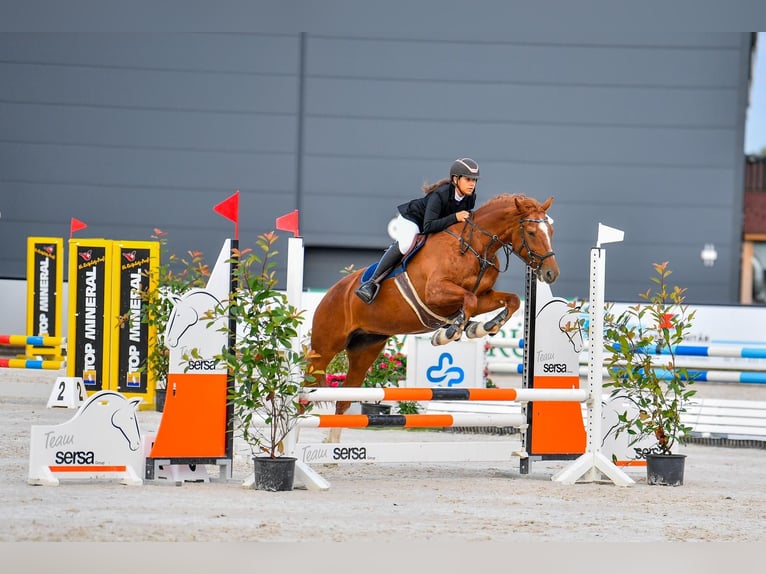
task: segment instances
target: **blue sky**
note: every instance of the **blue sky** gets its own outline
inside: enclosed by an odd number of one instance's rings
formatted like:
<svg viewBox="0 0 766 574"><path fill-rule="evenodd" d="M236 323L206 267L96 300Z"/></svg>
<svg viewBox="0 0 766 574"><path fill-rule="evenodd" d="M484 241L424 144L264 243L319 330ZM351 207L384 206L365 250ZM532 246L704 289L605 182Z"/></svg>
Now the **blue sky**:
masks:
<svg viewBox="0 0 766 574"><path fill-rule="evenodd" d="M766 147L766 33L760 31L758 35L757 49L750 96L750 103L747 114L745 145L745 153L750 154L757 153Z"/></svg>

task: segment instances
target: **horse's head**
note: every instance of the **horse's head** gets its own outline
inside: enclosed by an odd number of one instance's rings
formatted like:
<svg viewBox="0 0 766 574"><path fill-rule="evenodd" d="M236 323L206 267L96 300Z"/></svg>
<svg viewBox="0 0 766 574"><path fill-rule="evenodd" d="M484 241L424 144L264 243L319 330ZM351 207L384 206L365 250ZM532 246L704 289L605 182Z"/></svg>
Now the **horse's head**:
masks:
<svg viewBox="0 0 766 574"><path fill-rule="evenodd" d="M477 228L494 242L499 239L496 249L501 245L507 249L509 248L531 268L536 271L539 279L547 283L554 283L560 273L552 247L552 239L554 232L552 219L546 213L553 201L552 196L543 204L534 199L520 194L516 195L504 194L493 198L475 212L473 219Z"/></svg>
<svg viewBox="0 0 766 574"><path fill-rule="evenodd" d="M553 201L553 197L549 197L543 204L534 199L520 195L513 196L518 225L512 223L510 231L511 241L514 252L530 267L537 272L538 279L549 284L555 282L559 274L559 269L552 246L552 240L554 232L552 219L546 214Z"/></svg>

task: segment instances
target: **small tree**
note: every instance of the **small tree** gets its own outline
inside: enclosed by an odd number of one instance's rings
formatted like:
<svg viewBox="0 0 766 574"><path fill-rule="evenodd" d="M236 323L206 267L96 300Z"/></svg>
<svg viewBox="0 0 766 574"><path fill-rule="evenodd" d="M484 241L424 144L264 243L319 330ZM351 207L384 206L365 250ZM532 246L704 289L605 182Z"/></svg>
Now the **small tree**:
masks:
<svg viewBox="0 0 766 574"><path fill-rule="evenodd" d="M646 303L632 306L618 316L614 316L609 305L605 318L604 336L607 354L607 366L611 379L603 384L605 388L611 388L611 397L623 399L635 406L635 412L626 411L618 415L618 423L607 432L614 432L616 436L625 431L630 437L629 445L635 444L647 436L654 436L657 441L656 449L659 454L670 454L676 442L683 445L691 430L681 419L688 401L697 391L690 388L693 383L686 368L677 366L676 347L683 343L691 328L695 313L684 304L686 290L676 286L669 288L668 279L671 273L667 262L653 264L656 275L650 279L657 286L639 295Z"/></svg>
<svg viewBox="0 0 766 574"><path fill-rule="evenodd" d="M315 377L311 374L309 348L296 342L303 319L303 312L290 305L285 294L276 290L275 263L273 259L278 253L272 248L278 237L273 232L258 236L257 247L260 255L246 249L235 254L238 260L238 287L229 300L217 308L215 314L223 314L236 324L236 341L233 348L225 351L219 358L224 361L235 379L235 387L229 396L234 411L235 425L254 454L265 453L273 459L283 453L283 441L301 417L310 411L312 403L304 404L299 401L297 394L304 381L313 382Z"/></svg>

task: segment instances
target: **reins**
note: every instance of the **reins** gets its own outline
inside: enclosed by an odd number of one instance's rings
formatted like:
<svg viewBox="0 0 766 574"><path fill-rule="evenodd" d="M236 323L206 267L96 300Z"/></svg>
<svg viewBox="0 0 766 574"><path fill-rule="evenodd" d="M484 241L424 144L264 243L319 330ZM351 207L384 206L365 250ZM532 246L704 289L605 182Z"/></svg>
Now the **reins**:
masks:
<svg viewBox="0 0 766 574"><path fill-rule="evenodd" d="M478 259L480 267L478 276L472 292L476 292L485 273L490 267L496 269L500 273L507 271L510 261L510 254L513 253L534 271L539 270L545 259L554 255L553 251L541 255L532 250L528 245L523 224L527 222L536 223L546 223L547 219L522 218L519 222L521 237L521 247L517 252L514 248L512 242L504 242L495 234L489 232L476 224L471 217L465 220L460 236L448 229L444 231L459 240L460 254L463 255L468 251L472 252ZM483 253L479 253L472 245L474 229L491 238ZM490 250L497 243L501 244L498 249L502 248L506 258L505 266L501 269L494 263L495 255L490 256ZM522 249L526 249L529 256L529 262L525 261L521 254ZM468 238L465 237L467 231Z"/></svg>

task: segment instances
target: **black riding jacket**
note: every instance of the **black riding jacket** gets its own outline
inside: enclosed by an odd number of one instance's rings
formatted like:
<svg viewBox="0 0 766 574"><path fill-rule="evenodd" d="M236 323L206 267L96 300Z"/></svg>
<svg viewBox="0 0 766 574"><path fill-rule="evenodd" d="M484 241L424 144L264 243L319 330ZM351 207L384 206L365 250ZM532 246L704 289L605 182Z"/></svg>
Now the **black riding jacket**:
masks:
<svg viewBox="0 0 766 574"><path fill-rule="evenodd" d="M446 183L428 194L398 206L399 213L407 219L416 223L422 233L429 234L441 231L458 222L455 213L459 211L472 211L476 203L476 192L469 196L465 196L460 202L456 201L454 184Z"/></svg>

